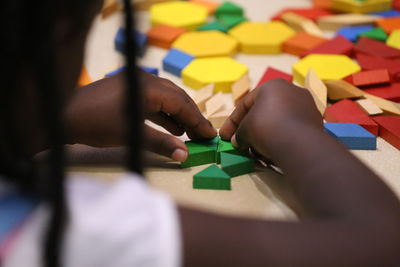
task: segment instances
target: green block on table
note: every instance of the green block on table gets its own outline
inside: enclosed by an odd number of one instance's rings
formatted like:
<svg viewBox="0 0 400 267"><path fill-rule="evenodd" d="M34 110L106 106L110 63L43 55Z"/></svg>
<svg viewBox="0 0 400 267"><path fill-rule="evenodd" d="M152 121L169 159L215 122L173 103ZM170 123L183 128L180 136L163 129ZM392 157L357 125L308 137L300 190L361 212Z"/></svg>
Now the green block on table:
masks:
<svg viewBox="0 0 400 267"><path fill-rule="evenodd" d="M215 164L210 166L204 170L194 175L193 180L193 188L198 189L203 189L226 190L231 190L231 177L222 170L216 165Z"/></svg>
<svg viewBox="0 0 400 267"><path fill-rule="evenodd" d="M202 31L215 30L220 31L226 33L227 33L229 29L225 26L220 23L221 22L216 21L208 24L206 24L202 26L197 29L198 31Z"/></svg>
<svg viewBox="0 0 400 267"><path fill-rule="evenodd" d="M372 30L365 32L359 35L362 37L366 37L380 41L384 42L388 39L388 35L386 33L382 28L378 27L377 28L373 28Z"/></svg>
<svg viewBox="0 0 400 267"><path fill-rule="evenodd" d="M218 164L222 163L221 162L221 153L224 152L230 153L232 154L243 155L246 153L244 152L239 150L234 147L231 142L220 139L218 145L217 151L216 154L216 158L215 162Z"/></svg>
<svg viewBox="0 0 400 267"><path fill-rule="evenodd" d="M235 177L254 172L255 170L254 165L254 160L248 157L241 155L237 155L229 153L222 152L221 155L221 160L222 170L226 173L231 177Z"/></svg>
<svg viewBox="0 0 400 267"><path fill-rule="evenodd" d="M234 27L247 20L246 18L242 16L232 15L221 15L218 19L221 24L227 28L230 29Z"/></svg>
<svg viewBox="0 0 400 267"><path fill-rule="evenodd" d="M226 1L217 8L215 12L216 17L218 18L223 15L231 15L242 16L243 18L244 12L243 8L231 2Z"/></svg>
<svg viewBox="0 0 400 267"><path fill-rule="evenodd" d="M214 138L209 140L189 141L185 143L188 148L188 158L185 162L181 163L181 168L185 168L207 164L215 162L217 147L218 147L219 137Z"/></svg>

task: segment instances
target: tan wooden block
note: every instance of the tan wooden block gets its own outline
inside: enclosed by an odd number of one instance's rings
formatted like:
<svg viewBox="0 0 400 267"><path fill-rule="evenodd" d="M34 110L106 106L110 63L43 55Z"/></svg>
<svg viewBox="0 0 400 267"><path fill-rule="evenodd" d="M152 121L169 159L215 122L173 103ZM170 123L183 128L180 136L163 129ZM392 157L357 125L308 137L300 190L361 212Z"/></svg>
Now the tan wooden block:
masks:
<svg viewBox="0 0 400 267"><path fill-rule="evenodd" d="M223 92L219 92L206 102L206 113L207 117L209 117L221 111L225 108L225 102L224 95L221 93Z"/></svg>
<svg viewBox="0 0 400 267"><path fill-rule="evenodd" d="M196 104L201 112L205 112L206 110L206 102L213 96L214 90L214 84L210 84L205 87L201 89L194 95L193 99Z"/></svg>
<svg viewBox="0 0 400 267"><path fill-rule="evenodd" d="M230 109L225 109L221 111L216 113L213 115L208 117L209 122L210 121L214 128L221 128L222 126L232 113L234 109L232 108L228 108Z"/></svg>
<svg viewBox="0 0 400 267"><path fill-rule="evenodd" d="M235 106L250 90L250 79L248 74L246 74L232 85L232 95Z"/></svg>
<svg viewBox="0 0 400 267"><path fill-rule="evenodd" d="M383 110L372 101L373 100L367 99L361 99L356 101L359 106L366 112L370 115L372 116L376 115L383 114Z"/></svg>
<svg viewBox="0 0 400 267"><path fill-rule="evenodd" d="M358 98L363 96L364 92L358 88L347 82L342 80L332 80L330 81L326 81L325 84L327 86L328 92L328 98L332 100L340 100L346 98Z"/></svg>
<svg viewBox="0 0 400 267"><path fill-rule="evenodd" d="M375 96L370 94L364 93L364 97L367 99L371 100L378 106L386 113L393 115L400 115L400 104L378 97Z"/></svg>
<svg viewBox="0 0 400 267"><path fill-rule="evenodd" d="M305 17L299 15L292 12L288 12L284 14L281 17L283 21L284 21L291 27L296 31L304 31L310 34L322 37L324 37L323 33L317 25L311 20Z"/></svg>
<svg viewBox="0 0 400 267"><path fill-rule="evenodd" d="M305 87L310 91L313 97L317 107L321 114L324 115L327 105L327 88L326 86L318 76L312 69L309 69L309 71L306 77L305 83Z"/></svg>
<svg viewBox="0 0 400 267"><path fill-rule="evenodd" d="M325 16L318 19L318 26L323 30L328 30L335 31L341 28L342 27L349 26L364 25L373 24L380 18L376 16L375 16L359 14L343 14L339 15Z"/></svg>

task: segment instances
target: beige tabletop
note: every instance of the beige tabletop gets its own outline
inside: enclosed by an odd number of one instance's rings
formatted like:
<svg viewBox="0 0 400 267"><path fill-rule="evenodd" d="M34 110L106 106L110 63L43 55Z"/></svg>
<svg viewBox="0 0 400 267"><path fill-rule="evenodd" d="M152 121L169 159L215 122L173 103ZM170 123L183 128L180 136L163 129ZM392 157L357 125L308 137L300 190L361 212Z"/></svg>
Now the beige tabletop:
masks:
<svg viewBox="0 0 400 267"><path fill-rule="evenodd" d="M177 164L168 164L165 160L154 164L147 170L146 177L152 186L171 195L179 204L229 215L279 219L295 219L296 201L291 196L290 192L279 175L270 170L260 170L255 174L238 177L232 180L232 191L192 190L192 175L201 170L204 166L185 170L181 170ZM93 79L100 79L106 73L115 69L123 64L123 59L119 53L115 52L113 40L117 30L121 23L121 16L117 14L105 20L96 19L88 41L86 57L86 65ZM123 169L118 166L123 155L123 149L94 150L83 146L74 146L71 152L76 156L72 163L71 172L90 174L100 178L112 179L123 173ZM357 156L376 172L400 195L400 155L399 151L383 140L378 138L378 151L352 151ZM299 58L285 54L273 56L238 54L235 58L249 67L252 85L255 85L267 67L271 66L287 72L291 72L291 67ZM287 7L308 7L312 4L310 0L231 0L245 7L247 17L254 21L265 21L281 9ZM160 68L162 58L166 55L166 50L153 47L149 47L147 53L140 61L141 65ZM149 27L148 15L145 11L138 15L138 27L145 32ZM182 84L181 80L160 70L160 76L170 79L186 90L190 95L194 92ZM228 103L230 98L226 95Z"/></svg>

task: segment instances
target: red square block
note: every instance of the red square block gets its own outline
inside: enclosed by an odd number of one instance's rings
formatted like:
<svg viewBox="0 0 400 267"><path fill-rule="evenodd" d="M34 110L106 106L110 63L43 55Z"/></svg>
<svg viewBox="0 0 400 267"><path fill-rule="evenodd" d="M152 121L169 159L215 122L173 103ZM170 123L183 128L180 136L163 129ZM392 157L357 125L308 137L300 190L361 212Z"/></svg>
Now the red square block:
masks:
<svg viewBox="0 0 400 267"><path fill-rule="evenodd" d="M171 48L171 44L181 35L186 32L187 32L187 30L182 28L166 25L157 25L152 28L147 32L148 40L150 45L156 46L167 49Z"/></svg>
<svg viewBox="0 0 400 267"><path fill-rule="evenodd" d="M292 75L290 75L274 68L270 67L265 71L265 72L262 77L257 86L257 87L265 83L266 82L279 78L281 78L290 82L294 81Z"/></svg>
<svg viewBox="0 0 400 267"><path fill-rule="evenodd" d="M381 137L386 141L395 147L400 150L400 116L378 116L373 118L374 121L380 126L380 130L379 135Z"/></svg>
<svg viewBox="0 0 400 267"><path fill-rule="evenodd" d="M302 54L301 57L304 57L311 54L339 54L346 55L350 57L352 54L354 46L354 44L339 34L338 36L314 48Z"/></svg>
<svg viewBox="0 0 400 267"><path fill-rule="evenodd" d="M387 58L391 59L400 57L400 50L386 45L386 44L376 40L369 38L365 37L361 37L355 46L355 52L380 57Z"/></svg>
<svg viewBox="0 0 400 267"><path fill-rule="evenodd" d="M358 87L363 87L379 85L384 85L390 83L390 77L389 73L387 69L382 69L380 70L373 70L356 73L345 78L346 81Z"/></svg>
<svg viewBox="0 0 400 267"><path fill-rule="evenodd" d="M400 84L398 83L393 83L393 84L386 86L379 87L363 90L367 93L392 101L396 102L400 102Z"/></svg>

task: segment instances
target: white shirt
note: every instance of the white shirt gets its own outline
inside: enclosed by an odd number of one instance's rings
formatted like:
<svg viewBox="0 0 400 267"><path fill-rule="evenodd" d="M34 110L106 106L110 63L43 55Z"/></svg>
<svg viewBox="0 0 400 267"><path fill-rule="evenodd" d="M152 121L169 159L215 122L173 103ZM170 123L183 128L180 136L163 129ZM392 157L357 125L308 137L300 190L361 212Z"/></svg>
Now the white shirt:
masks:
<svg viewBox="0 0 400 267"><path fill-rule="evenodd" d="M66 190L68 195L69 217L69 223L66 230L63 252L64 267L136 267L177 267L181 265L181 239L179 229L179 223L176 208L171 200L164 195L151 189L140 177L131 174L123 176L115 182L108 183L81 176L69 177ZM48 216L47 208L43 206L36 210L31 218L19 235L10 252L6 256L3 267L19 267L24 266L37 267L41 266L42 240Z"/></svg>

